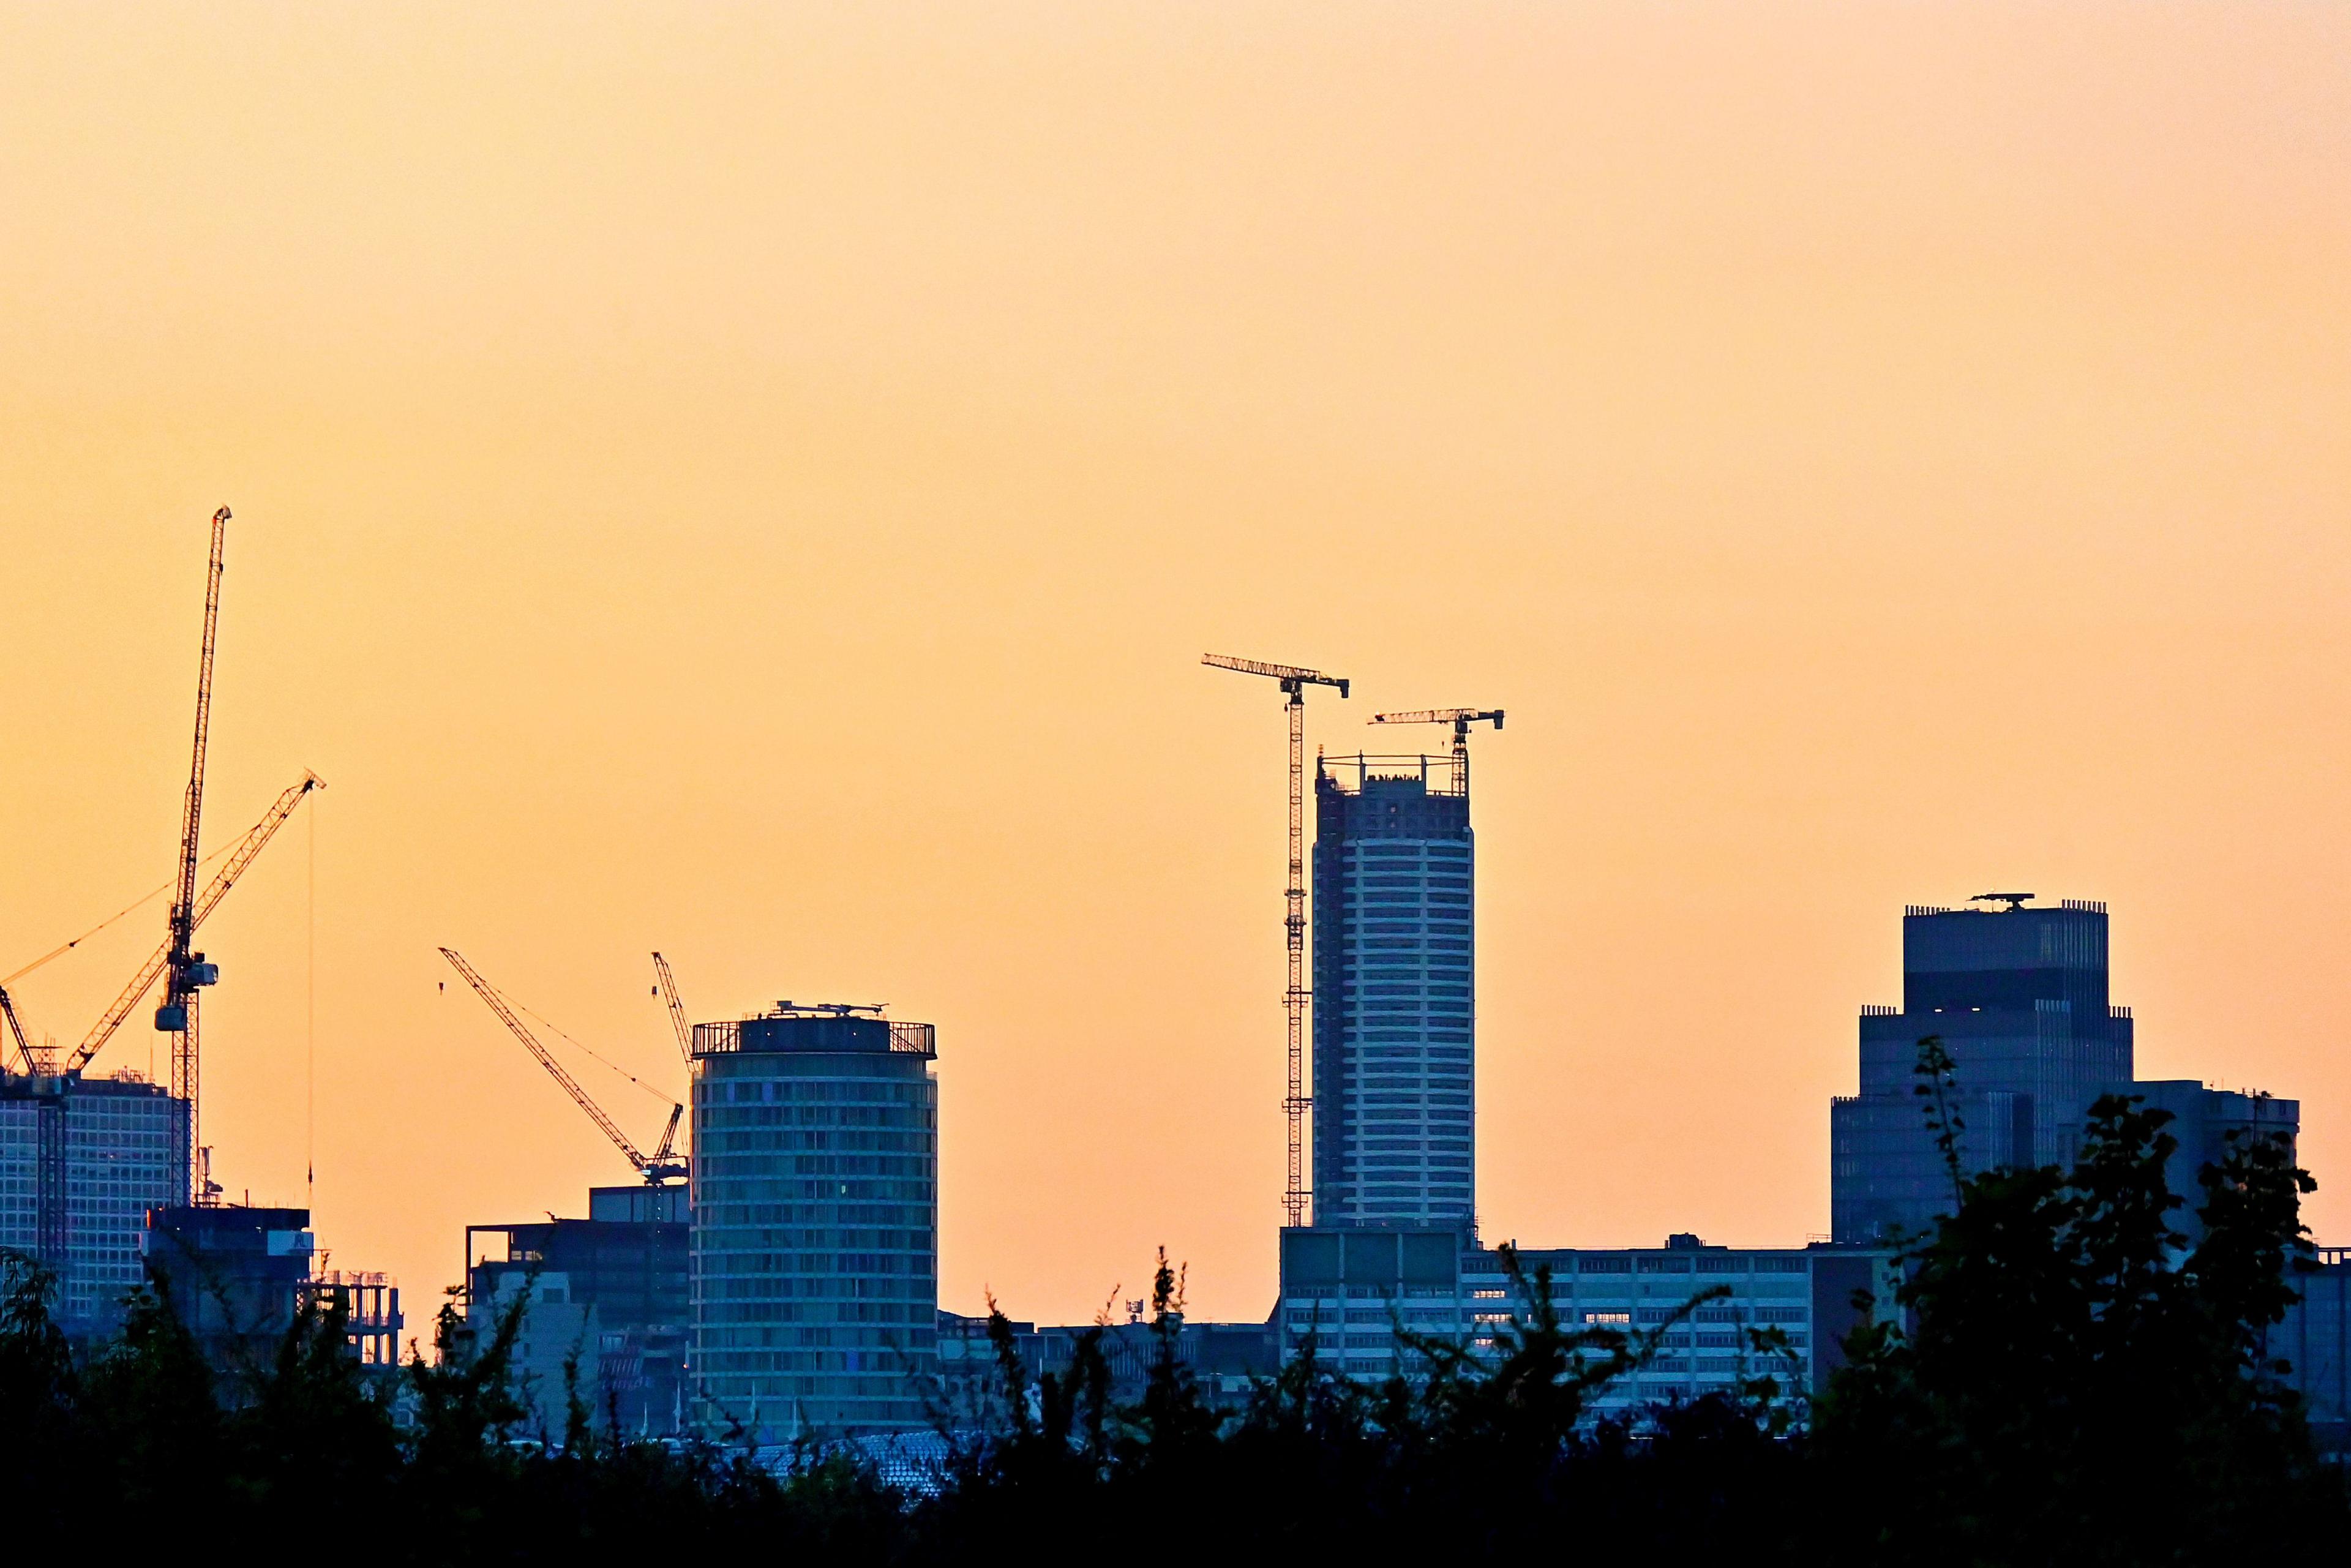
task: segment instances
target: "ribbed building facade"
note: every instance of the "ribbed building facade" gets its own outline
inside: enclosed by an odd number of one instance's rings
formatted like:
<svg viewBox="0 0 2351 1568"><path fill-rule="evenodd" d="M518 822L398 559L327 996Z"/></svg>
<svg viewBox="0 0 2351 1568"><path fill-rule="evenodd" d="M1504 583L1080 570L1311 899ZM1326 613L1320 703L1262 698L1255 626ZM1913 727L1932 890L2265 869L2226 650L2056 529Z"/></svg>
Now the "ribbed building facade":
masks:
<svg viewBox="0 0 2351 1568"><path fill-rule="evenodd" d="M936 1364L937 1097L932 1027L817 1009L695 1027L690 1376L698 1424L711 1433L740 1427L767 1441L913 1428L925 1425Z"/></svg>
<svg viewBox="0 0 2351 1568"><path fill-rule="evenodd" d="M1468 787L1447 758L1358 758L1317 763L1312 862L1313 1009L1313 1207L1317 1226L1401 1225L1471 1227L1474 1221L1474 862Z"/></svg>

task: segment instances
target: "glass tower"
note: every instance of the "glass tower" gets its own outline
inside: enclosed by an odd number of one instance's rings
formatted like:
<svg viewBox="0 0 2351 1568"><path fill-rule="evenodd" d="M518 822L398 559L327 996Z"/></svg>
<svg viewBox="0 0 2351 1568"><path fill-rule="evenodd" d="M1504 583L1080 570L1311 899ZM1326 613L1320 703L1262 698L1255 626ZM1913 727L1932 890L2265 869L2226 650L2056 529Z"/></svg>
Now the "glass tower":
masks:
<svg viewBox="0 0 2351 1568"><path fill-rule="evenodd" d="M690 1369L697 1418L706 1431L740 1425L763 1441L922 1427L927 1416L922 1389L936 1374L936 1087L933 1026L890 1021L847 1009L784 1009L769 1015L694 1029Z"/></svg>
<svg viewBox="0 0 2351 1568"><path fill-rule="evenodd" d="M184 1204L187 1198L188 1103L125 1071L110 1078L26 1077L0 1071L0 1247L41 1258L42 1118L56 1116L63 1144L49 1179L62 1183L51 1200L63 1205L64 1253L46 1260L58 1275L57 1315L76 1333L110 1328L118 1318L123 1295L145 1281L141 1257L149 1209Z"/></svg>
<svg viewBox="0 0 2351 1568"><path fill-rule="evenodd" d="M1939 1036L1954 1062L1962 1169L1970 1175L1996 1166L2072 1165L2094 1100L2133 1083L2134 1024L2127 1009L2112 1007L2108 994L2108 918L2104 904L2067 900L2058 907L2026 907L2020 895L2001 912L1911 906L1903 922L1904 998L1902 1008L1866 1008L1860 1018L1859 1093L1832 1104L1832 1231L1838 1243L1869 1243L1898 1231L1920 1231L1953 1201L1950 1176L1928 1127L1916 1069L1921 1039Z"/></svg>
<svg viewBox="0 0 2351 1568"><path fill-rule="evenodd" d="M1313 996L1313 1199L1317 1226L1400 1225L1471 1227L1474 1221L1474 1011L1473 850L1467 782L1447 758L1359 758L1317 762L1312 861Z"/></svg>

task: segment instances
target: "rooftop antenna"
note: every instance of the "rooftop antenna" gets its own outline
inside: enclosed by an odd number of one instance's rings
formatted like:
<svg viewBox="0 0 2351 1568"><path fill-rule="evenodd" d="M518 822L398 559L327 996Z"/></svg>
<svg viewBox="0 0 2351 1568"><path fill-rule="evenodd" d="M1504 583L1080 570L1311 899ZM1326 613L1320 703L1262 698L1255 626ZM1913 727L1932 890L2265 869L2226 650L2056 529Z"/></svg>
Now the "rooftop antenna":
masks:
<svg viewBox="0 0 2351 1568"><path fill-rule="evenodd" d="M2037 895L2029 892L1996 892L1971 895L1970 902L2005 902L2008 905L2007 913L2014 913L2022 909L2028 901Z"/></svg>

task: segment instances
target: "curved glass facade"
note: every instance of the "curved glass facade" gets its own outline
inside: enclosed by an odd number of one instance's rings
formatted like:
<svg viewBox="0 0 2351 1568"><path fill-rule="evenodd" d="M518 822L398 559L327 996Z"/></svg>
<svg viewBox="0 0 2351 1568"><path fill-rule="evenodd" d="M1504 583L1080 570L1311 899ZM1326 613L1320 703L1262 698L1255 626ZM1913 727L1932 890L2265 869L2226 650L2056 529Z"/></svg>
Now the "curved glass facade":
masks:
<svg viewBox="0 0 2351 1568"><path fill-rule="evenodd" d="M936 1358L936 1092L930 1030L869 1018L789 1015L696 1027L693 1092L692 1373L700 1425L714 1433L739 1426L764 1440L921 1427Z"/></svg>

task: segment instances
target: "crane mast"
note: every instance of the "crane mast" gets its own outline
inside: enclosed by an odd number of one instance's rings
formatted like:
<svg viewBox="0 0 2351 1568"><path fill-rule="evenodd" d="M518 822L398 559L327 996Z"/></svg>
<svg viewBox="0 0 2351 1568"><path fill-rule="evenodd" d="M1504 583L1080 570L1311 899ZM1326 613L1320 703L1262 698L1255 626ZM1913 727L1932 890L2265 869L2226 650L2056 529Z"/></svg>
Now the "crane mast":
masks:
<svg viewBox="0 0 2351 1568"><path fill-rule="evenodd" d="M176 893L170 911L164 1000L155 1014L156 1030L172 1034L171 1092L187 1104L190 1186L195 1188L195 1152L199 1146L199 990L217 981L218 969L192 950L201 823L225 530L232 512L224 505L212 519L190 776L184 799ZM210 1191L193 1191L197 1202L207 1201Z"/></svg>
<svg viewBox="0 0 2351 1568"><path fill-rule="evenodd" d="M1305 983L1304 962L1308 918L1303 842L1304 761L1303 702L1307 685L1334 686L1343 701L1349 694L1350 681L1306 668L1207 653L1204 665L1277 680L1284 695L1289 733L1289 859L1285 906L1287 1060L1288 1087L1284 1106L1287 1126L1287 1184L1283 1199L1287 1224L1294 1228L1307 1224L1310 1203L1304 1160L1305 1119L1311 1104L1304 1078L1304 1030L1311 994Z"/></svg>
<svg viewBox="0 0 2351 1568"><path fill-rule="evenodd" d="M485 979L457 951L444 946L438 950L507 1028L626 1158L648 1185L657 1186L686 1176L686 1163L674 1154L674 1139L684 1107L674 1105L660 1144L652 1156L643 1154L607 1113L561 1066L496 988Z"/></svg>

